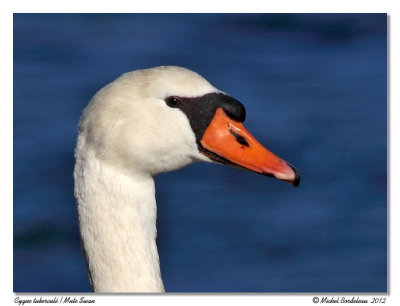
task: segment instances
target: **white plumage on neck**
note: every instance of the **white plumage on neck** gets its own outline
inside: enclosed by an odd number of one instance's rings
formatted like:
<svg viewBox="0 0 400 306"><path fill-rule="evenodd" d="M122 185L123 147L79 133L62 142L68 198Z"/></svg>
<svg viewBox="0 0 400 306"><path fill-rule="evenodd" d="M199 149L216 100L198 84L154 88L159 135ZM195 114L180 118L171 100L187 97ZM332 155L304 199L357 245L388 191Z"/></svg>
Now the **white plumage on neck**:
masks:
<svg viewBox="0 0 400 306"><path fill-rule="evenodd" d="M129 176L100 161L93 153L87 152L86 156L78 156L75 172L75 176L80 178L80 184L75 188L79 203L78 208L81 227L81 234L88 261L89 270L92 286L96 292L160 292L164 291L163 285L160 274L159 261L156 243L156 206L153 177L139 175Z"/></svg>

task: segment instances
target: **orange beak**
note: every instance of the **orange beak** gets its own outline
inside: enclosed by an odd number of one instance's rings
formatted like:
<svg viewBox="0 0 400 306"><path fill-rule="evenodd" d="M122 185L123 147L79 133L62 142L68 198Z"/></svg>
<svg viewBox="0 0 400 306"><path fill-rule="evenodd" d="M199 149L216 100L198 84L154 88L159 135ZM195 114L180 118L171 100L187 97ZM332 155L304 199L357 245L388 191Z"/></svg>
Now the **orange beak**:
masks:
<svg viewBox="0 0 400 306"><path fill-rule="evenodd" d="M206 129L201 139L200 143L204 150L203 153L212 159L221 162L230 164L234 166L238 166L264 175L271 176L290 183L294 186L298 186L300 181L300 177L295 168L278 157L261 145L245 128L242 123L233 120L228 117L222 108L218 108L212 120Z"/></svg>

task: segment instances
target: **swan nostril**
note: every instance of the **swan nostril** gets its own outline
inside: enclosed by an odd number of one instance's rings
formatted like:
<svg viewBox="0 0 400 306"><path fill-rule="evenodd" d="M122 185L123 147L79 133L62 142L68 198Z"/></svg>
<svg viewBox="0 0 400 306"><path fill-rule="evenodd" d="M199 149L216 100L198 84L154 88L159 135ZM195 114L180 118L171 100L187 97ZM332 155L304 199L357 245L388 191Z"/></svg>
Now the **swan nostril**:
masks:
<svg viewBox="0 0 400 306"><path fill-rule="evenodd" d="M244 137L237 133L231 129L229 129L230 132L235 138L239 144L243 145L248 147L249 145L249 144Z"/></svg>

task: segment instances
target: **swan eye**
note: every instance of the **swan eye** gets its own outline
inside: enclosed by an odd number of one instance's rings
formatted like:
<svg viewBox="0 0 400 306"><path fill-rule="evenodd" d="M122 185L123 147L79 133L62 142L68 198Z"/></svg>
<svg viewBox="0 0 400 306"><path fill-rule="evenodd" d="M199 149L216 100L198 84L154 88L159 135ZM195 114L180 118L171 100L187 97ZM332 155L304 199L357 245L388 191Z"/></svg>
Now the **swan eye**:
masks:
<svg viewBox="0 0 400 306"><path fill-rule="evenodd" d="M166 104L170 107L176 108L179 107L179 106L181 102L179 99L180 98L174 97L169 97L165 99Z"/></svg>

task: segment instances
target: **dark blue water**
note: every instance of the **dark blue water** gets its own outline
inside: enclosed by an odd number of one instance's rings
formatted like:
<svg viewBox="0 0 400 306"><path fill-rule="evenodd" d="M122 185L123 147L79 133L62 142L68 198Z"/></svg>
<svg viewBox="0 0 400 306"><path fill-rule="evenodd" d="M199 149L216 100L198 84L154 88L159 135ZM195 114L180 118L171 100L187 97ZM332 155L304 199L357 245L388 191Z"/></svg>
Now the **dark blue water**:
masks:
<svg viewBox="0 0 400 306"><path fill-rule="evenodd" d="M126 71L166 64L184 66L200 73L216 86L243 102L247 109L246 127L269 149L296 166L303 176L300 188L252 173L214 164L198 164L156 177L158 209L158 241L163 277L167 291L313 292L382 292L387 290L387 22L386 14L234 15L211 14L199 15L135 15L15 14L14 22L14 291L90 291L84 259L81 254L72 176L74 162L73 153L80 113L96 91Z"/></svg>

